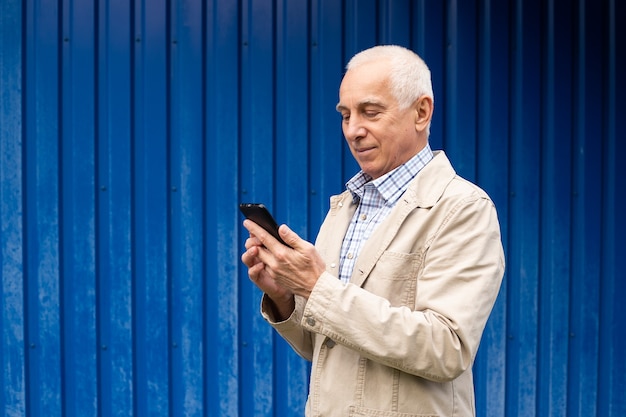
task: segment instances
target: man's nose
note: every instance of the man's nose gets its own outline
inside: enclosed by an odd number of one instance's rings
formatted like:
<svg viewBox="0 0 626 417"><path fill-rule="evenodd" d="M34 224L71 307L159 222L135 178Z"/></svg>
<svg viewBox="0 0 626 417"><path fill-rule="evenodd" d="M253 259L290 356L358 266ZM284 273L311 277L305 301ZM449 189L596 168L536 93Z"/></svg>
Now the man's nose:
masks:
<svg viewBox="0 0 626 417"><path fill-rule="evenodd" d="M344 134L347 140L357 140L365 136L366 131L363 125L361 118L357 116L351 116L348 121L344 125Z"/></svg>

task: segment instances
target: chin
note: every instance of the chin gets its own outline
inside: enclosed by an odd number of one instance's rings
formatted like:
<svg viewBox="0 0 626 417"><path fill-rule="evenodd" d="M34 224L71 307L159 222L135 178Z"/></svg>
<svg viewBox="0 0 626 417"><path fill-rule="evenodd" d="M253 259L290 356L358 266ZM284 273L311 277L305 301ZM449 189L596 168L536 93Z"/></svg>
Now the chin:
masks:
<svg viewBox="0 0 626 417"><path fill-rule="evenodd" d="M362 170L373 179L375 179L383 175L385 174L379 172L379 171L366 170Z"/></svg>

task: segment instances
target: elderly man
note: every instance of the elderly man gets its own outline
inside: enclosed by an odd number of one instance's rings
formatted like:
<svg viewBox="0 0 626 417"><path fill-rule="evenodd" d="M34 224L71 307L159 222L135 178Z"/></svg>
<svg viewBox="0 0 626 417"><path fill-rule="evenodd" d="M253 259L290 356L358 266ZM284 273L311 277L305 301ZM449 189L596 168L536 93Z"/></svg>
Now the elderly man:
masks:
<svg viewBox="0 0 626 417"><path fill-rule="evenodd" d="M347 191L331 198L330 209L313 246L283 224L278 231L288 248L250 220L243 221L250 234L242 260L247 267L250 279L263 291L262 314L299 355L312 362L309 396L305 416L475 416L472 366L486 322L496 299L504 272L504 258L496 209L485 192L457 175L443 151L432 152L428 140L434 104L430 70L418 55L403 47L387 45L370 48L352 57L340 87L337 109L341 115L344 137L361 170L347 184Z"/></svg>

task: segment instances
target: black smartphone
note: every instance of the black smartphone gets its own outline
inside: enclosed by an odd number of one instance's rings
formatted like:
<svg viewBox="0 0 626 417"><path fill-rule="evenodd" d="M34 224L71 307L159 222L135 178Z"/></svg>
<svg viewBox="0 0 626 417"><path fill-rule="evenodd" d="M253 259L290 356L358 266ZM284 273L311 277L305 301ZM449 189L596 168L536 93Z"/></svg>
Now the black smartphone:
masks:
<svg viewBox="0 0 626 417"><path fill-rule="evenodd" d="M285 243L279 235L278 230L279 226L267 208L267 207L259 203L241 203L239 206L240 210L244 215L246 217L259 225L268 232L280 242L285 245L291 247L286 243Z"/></svg>

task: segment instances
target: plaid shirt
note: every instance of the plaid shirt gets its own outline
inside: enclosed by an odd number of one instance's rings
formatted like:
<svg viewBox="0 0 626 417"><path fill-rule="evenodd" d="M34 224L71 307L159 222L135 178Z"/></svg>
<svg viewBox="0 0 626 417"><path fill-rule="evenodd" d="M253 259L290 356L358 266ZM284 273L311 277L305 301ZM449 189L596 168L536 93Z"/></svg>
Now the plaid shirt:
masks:
<svg viewBox="0 0 626 417"><path fill-rule="evenodd" d="M346 187L352 194L353 200L358 206L354 214L343 241L340 258L340 273L339 277L343 283L349 282L356 260L363 244L371 235L375 229L388 215L415 176L433 157L433 152L428 144L418 154L404 164L384 175L374 180L362 171L358 173L347 182Z"/></svg>

